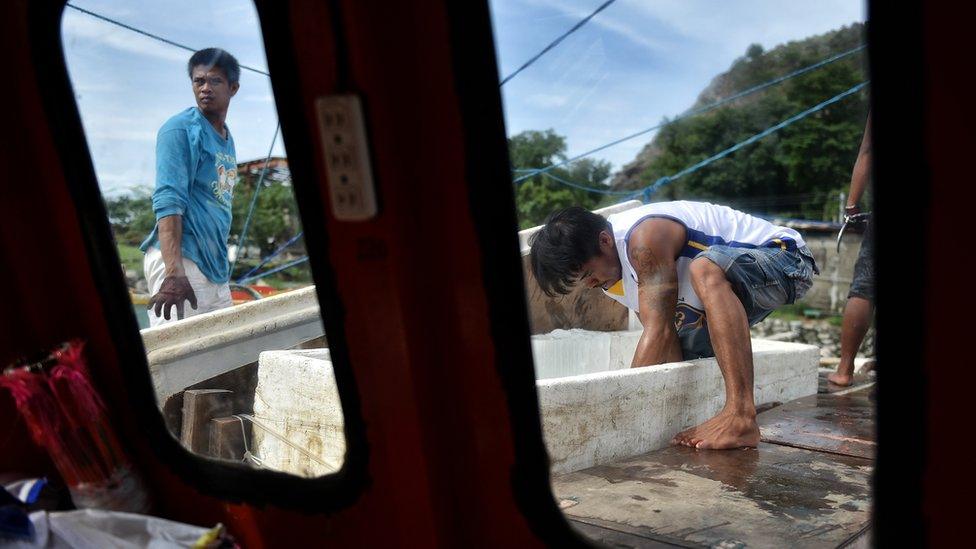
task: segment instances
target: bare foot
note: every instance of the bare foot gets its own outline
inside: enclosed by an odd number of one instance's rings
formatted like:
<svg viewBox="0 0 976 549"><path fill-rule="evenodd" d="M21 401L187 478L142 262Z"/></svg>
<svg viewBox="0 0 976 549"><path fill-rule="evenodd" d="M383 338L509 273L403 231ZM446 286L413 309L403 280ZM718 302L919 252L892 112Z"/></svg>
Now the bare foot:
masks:
<svg viewBox="0 0 976 549"><path fill-rule="evenodd" d="M742 415L724 411L702 424L682 432L677 435L672 439L671 444L688 446L698 449L730 449L748 447L756 447L760 439L760 432L754 415Z"/></svg>
<svg viewBox="0 0 976 549"><path fill-rule="evenodd" d="M843 374L839 372L833 372L828 377L828 381L832 384L839 386L844 387L852 385L854 380L854 376L850 374Z"/></svg>

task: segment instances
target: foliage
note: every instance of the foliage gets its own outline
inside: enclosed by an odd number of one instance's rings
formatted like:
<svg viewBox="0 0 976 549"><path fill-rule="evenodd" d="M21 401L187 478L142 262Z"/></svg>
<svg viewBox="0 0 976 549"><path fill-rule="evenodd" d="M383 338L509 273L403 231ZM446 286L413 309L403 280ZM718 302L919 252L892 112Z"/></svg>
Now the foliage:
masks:
<svg viewBox="0 0 976 549"><path fill-rule="evenodd" d="M248 228L247 247L250 254L244 253L235 272L235 276L248 270L300 232L301 224L288 170L279 168L270 170L265 178ZM129 193L106 199L105 203L112 229L126 266L136 265L131 251L143 242L155 226L155 218L152 208L152 189L141 188ZM232 210L233 217L229 244L238 244L260 171L252 173L242 173L235 188ZM280 278L283 282L291 280L304 273L305 279L311 280L307 270L297 269L294 274L283 274ZM272 262L261 270L273 268L277 263ZM141 265L141 251L138 260ZM295 246L301 247L300 240Z"/></svg>
<svg viewBox="0 0 976 549"><path fill-rule="evenodd" d="M121 263L127 271L133 271L137 273L142 273L143 267L143 253L137 246L121 243L117 243L117 247Z"/></svg>
<svg viewBox="0 0 976 549"><path fill-rule="evenodd" d="M257 246L260 250L260 256L267 256L301 231L299 214L292 187L289 179L277 181L266 177L264 181L253 212L246 237L246 246ZM242 175L236 188L232 209L233 217L231 229L231 242L239 244L240 237L248 212L259 174Z"/></svg>
<svg viewBox="0 0 976 549"><path fill-rule="evenodd" d="M139 246L152 230L155 225L155 217L152 210L151 188L136 188L131 194L124 194L105 200L105 204L113 234L118 243Z"/></svg>
<svg viewBox="0 0 976 549"><path fill-rule="evenodd" d="M838 209L838 195L849 187L850 175L863 132L868 108L868 93L862 91L698 171L683 177L663 189L655 199L698 199L719 202L762 215L829 220ZM654 142L659 152L647 165L633 189L650 185L660 177L673 174L849 88L866 79L862 54L857 54L769 89L758 95L737 101L732 106L669 124L658 133ZM750 46L746 55L735 62L729 72L718 79L720 90L706 90L696 107L733 92L751 87L862 43L863 28L858 24L824 36L785 45L764 53L758 45Z"/></svg>
<svg viewBox="0 0 976 549"><path fill-rule="evenodd" d="M549 213L560 208L576 205L592 209L600 202L601 195L563 185L544 175L537 175L515 184L517 211L520 228L527 228L541 224ZM509 138L510 159L513 166L532 168L549 166L566 159L565 138L551 129L544 131L526 131ZM553 176L592 188L606 188L605 183L610 174L611 166L608 162L586 158L565 167L551 170Z"/></svg>

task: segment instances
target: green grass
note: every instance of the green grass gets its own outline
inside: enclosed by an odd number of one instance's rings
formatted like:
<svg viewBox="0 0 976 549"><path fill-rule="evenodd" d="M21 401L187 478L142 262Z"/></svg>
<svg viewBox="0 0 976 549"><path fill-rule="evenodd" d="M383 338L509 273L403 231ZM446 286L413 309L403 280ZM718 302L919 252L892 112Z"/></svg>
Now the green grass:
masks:
<svg viewBox="0 0 976 549"><path fill-rule="evenodd" d="M306 264L292 269L273 274L263 279L265 283L279 290L308 286L312 284L311 275ZM121 262L127 270L134 270L141 275L143 268L143 253L138 246L121 243L117 243L117 248ZM240 263L236 272L240 274L247 272L256 263L250 264ZM261 270L269 270L276 265L272 264L265 267Z"/></svg>
<svg viewBox="0 0 976 549"><path fill-rule="evenodd" d="M809 318L803 311L813 308L802 302L798 302L793 304L783 306L778 308L770 314L767 318L774 319L778 319L786 321L799 320L805 320ZM819 320L825 320L835 326L840 326L841 322L841 317L822 310Z"/></svg>
<svg viewBox="0 0 976 549"><path fill-rule="evenodd" d="M140 273L142 272L143 258L143 252L136 246L119 243L117 245L119 255L121 262L127 270L133 270Z"/></svg>

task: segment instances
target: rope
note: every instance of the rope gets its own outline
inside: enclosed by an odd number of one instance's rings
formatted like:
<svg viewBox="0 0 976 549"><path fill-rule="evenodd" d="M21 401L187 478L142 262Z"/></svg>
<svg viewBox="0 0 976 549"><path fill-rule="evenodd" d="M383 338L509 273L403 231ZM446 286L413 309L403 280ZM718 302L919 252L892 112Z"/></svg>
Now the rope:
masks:
<svg viewBox="0 0 976 549"><path fill-rule="evenodd" d="M253 215L259 193L262 187L263 181L267 172L268 166L277 137L280 130L280 122L279 122L274 133L270 147L256 185L245 221L242 230L234 260L231 264L230 272L233 272L237 260L245 250L246 241L249 225Z"/></svg>
<svg viewBox="0 0 976 549"><path fill-rule="evenodd" d="M812 107L794 115L730 147L670 176L661 177L653 184L641 190L631 194L628 198L633 198L642 194L645 202L661 187L670 183L679 178L692 173L714 162L727 156L740 149L774 133L859 91L867 85L870 81L865 81L843 92Z"/></svg>
<svg viewBox="0 0 976 549"><path fill-rule="evenodd" d="M618 191L610 189L601 189L587 186L564 179L546 171L543 175L567 186L568 186L596 194L611 195L624 195L633 194L631 190Z"/></svg>
<svg viewBox="0 0 976 549"><path fill-rule="evenodd" d="M188 46L138 28L121 22L100 14L81 8L70 3L66 3L66 7L71 8L77 11L103 21L120 27L130 31L166 44L191 52L196 52L199 48L193 48ZM240 65L241 68L259 74L266 76L270 76L268 72L245 65Z"/></svg>
<svg viewBox="0 0 976 549"><path fill-rule="evenodd" d="M863 50L867 46L861 45L852 49L840 53L772 80L744 90L726 98L717 101L703 107L686 112L672 119L647 129L631 134L558 163L532 171L515 179L516 183L534 176L577 161L585 157L661 128L682 119L687 118L713 110L733 101L747 96L832 63Z"/></svg>
<svg viewBox="0 0 976 549"><path fill-rule="evenodd" d="M245 451L241 462L244 463L250 462L259 467L263 467L263 460L251 452L248 445L246 431L243 419L240 415L233 415L233 417L239 420L242 432L242 439Z"/></svg>
<svg viewBox="0 0 976 549"><path fill-rule="evenodd" d="M595 10L564 33L544 48L538 53L527 61L517 69L502 80L499 85L501 87L519 73L531 65L549 51L559 44L563 40L583 26L596 15L612 4L616 0L607 0Z"/></svg>
<svg viewBox="0 0 976 549"><path fill-rule="evenodd" d="M303 236L303 231L300 232L262 260L262 262L243 275L238 279L238 283L260 269L262 267L292 244L298 240Z"/></svg>
<svg viewBox="0 0 976 549"><path fill-rule="evenodd" d="M273 437L286 444L317 463L326 467L336 470L340 469L340 464L334 462L330 463L324 460L323 457L315 455L304 448L291 441L283 435L272 429L266 425L262 421L258 421L254 416L247 414L234 415L239 418L242 417L261 429Z"/></svg>
<svg viewBox="0 0 976 549"><path fill-rule="evenodd" d="M262 277L271 275L289 268L308 261L308 256L303 256L303 257L289 262L265 272L252 275L247 277L243 277L236 282L239 284L243 284Z"/></svg>

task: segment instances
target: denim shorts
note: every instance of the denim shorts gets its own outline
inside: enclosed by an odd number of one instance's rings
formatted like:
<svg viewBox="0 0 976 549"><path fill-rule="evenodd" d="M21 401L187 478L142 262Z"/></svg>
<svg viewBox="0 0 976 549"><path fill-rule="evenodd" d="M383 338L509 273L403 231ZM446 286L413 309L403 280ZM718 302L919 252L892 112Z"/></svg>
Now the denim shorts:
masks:
<svg viewBox="0 0 976 549"><path fill-rule="evenodd" d="M873 302L875 297L875 282L873 241L874 243L873 227L873 223L869 220L866 227L861 245L854 269L852 283L849 291L848 298L853 297L859 297Z"/></svg>
<svg viewBox="0 0 976 549"><path fill-rule="evenodd" d="M812 285L813 274L820 274L809 248L787 249L776 247L744 248L716 245L699 254L695 259L706 258L722 268L735 294L743 305L750 326L762 321L775 309L786 304L790 304L803 297ZM678 334L685 360L714 356L707 330L707 324Z"/></svg>

